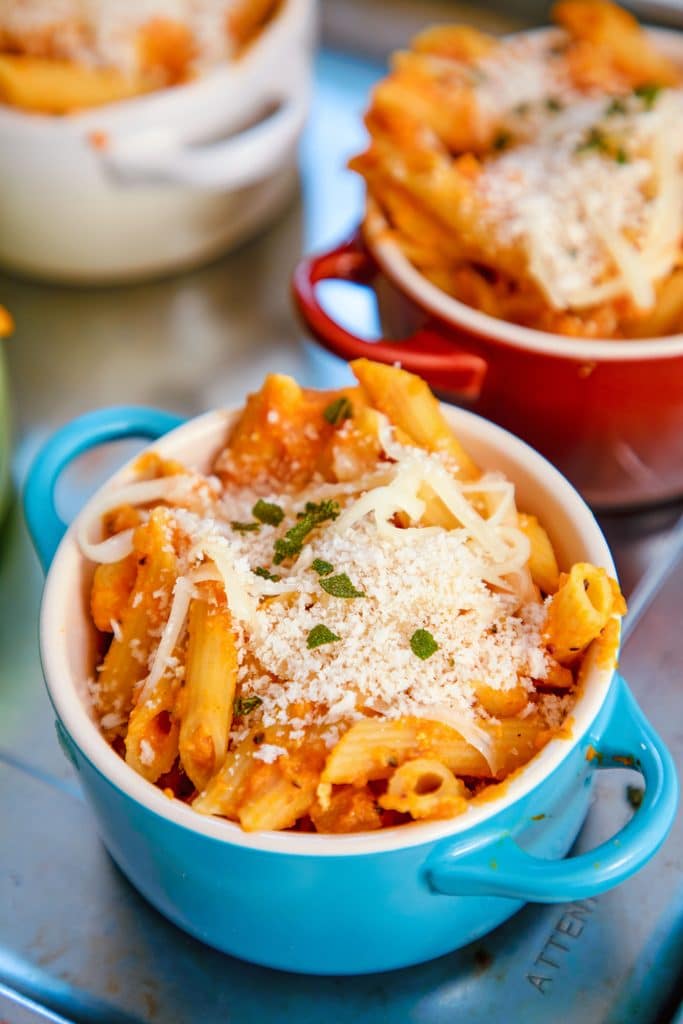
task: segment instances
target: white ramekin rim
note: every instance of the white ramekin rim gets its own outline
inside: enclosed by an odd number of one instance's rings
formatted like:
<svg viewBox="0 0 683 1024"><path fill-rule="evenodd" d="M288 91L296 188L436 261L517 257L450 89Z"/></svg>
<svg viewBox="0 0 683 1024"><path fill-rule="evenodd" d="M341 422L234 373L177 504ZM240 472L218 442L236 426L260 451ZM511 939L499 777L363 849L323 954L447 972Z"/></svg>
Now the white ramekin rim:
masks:
<svg viewBox="0 0 683 1024"><path fill-rule="evenodd" d="M107 743L89 713L78 686L84 689L85 681L74 678L68 660L68 632L63 621L72 593L81 592L81 573L85 562L74 539L80 518L87 515L91 504L107 489L116 487L131 473L133 459L100 487L68 529L48 572L40 615L40 649L47 689L60 722L83 756L105 780L144 808L168 822L214 841L271 853L308 856L343 856L395 851L460 836L502 812L529 793L556 770L589 731L608 696L617 662L592 667L583 690L571 712L571 733L551 740L515 777L505 783L502 794L469 808L463 815L450 820L411 824L373 832L338 836L285 832L245 833L237 823L202 816L178 800L171 800L127 765ZM587 560L606 568L615 577L616 571L607 543L590 509L564 477L536 451L500 427L472 413L444 405L447 416L457 430L472 435L487 448L512 458L530 479L543 481L542 488L547 501L568 511ZM236 411L217 410L192 419L149 447L168 455L178 451L178 445L205 453L208 444L216 445Z"/></svg>
<svg viewBox="0 0 683 1024"><path fill-rule="evenodd" d="M235 92L264 63L269 64L273 47L279 49L311 15L314 0L284 0L272 20L263 28L259 35L238 59L217 65L191 81L63 116L24 111L8 105L0 104L0 132L31 136L50 133L60 136L69 133L81 134L96 129L119 128L132 119L143 118L152 124L156 117L166 117L177 108L196 103L205 104L208 99L218 103L225 94Z"/></svg>
<svg viewBox="0 0 683 1024"><path fill-rule="evenodd" d="M495 318L463 303L444 292L422 275L403 253L398 243L391 235L386 221L377 204L368 196L365 220L363 224L365 240L381 268L396 285L422 307L446 321L455 328L461 328L486 340L558 358L567 358L585 363L596 362L625 362L674 358L683 355L683 333L649 339L616 340L571 338L522 326ZM673 29L648 27L648 32L670 55L683 61L683 33ZM516 33L522 36L547 34L558 31L552 25Z"/></svg>

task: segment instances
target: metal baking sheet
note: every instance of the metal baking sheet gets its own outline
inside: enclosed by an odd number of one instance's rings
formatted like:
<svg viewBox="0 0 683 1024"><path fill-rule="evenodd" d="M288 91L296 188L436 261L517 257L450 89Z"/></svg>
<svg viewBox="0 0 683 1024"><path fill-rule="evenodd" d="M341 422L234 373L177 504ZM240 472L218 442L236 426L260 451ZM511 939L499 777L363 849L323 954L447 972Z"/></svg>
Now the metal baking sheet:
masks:
<svg viewBox="0 0 683 1024"><path fill-rule="evenodd" d="M39 666L36 641L41 575L15 504L0 534L0 1013L11 1024L41 1019L93 1024L265 1024L339 1024L496 1022L513 1019L532 1024L555 1020L597 1024L654 1024L667 1019L676 1008L683 943L682 821L663 849L639 876L599 899L566 906L530 906L481 942L428 964L403 971L352 979L300 977L248 965L206 948L168 923L139 897L107 857L70 767L59 748ZM269 369L295 373L312 384L339 370L302 346L289 304L287 286L293 258L302 248L328 244L351 228L362 202L359 183L343 170L346 159L363 140L358 117L377 68L328 54L320 60L316 106L303 151L306 206L294 205L265 236L202 271L142 286L99 290L63 289L0 278L0 295L16 316L18 330L7 349L17 436L17 477L21 477L36 445L57 424L87 408L124 400L156 404L188 415L241 398ZM673 572L644 615L625 652L621 668L680 762L683 748L679 711L683 574ZM680 509L603 521L628 592L667 549ZM577 847L587 850L619 826L632 811L626 799L628 773L601 773L592 810ZM67 478L59 500L71 511L124 454L119 450L93 454ZM366 322L366 299L346 303L348 316Z"/></svg>

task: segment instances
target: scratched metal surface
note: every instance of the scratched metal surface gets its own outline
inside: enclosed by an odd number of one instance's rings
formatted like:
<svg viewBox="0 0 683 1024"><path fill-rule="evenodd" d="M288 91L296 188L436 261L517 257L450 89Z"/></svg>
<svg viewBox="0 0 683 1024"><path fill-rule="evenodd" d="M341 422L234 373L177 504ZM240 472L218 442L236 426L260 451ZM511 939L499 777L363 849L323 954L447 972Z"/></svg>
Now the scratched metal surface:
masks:
<svg viewBox="0 0 683 1024"><path fill-rule="evenodd" d="M59 750L37 658L36 635L41 576L15 505L0 535L0 1017L12 1024L59 1019L90 1024L230 1024L321 1024L376 1024L386 1021L445 1024L457 1019L486 1024L512 1019L537 1024L555 1019L593 1024L656 1024L675 1010L683 945L682 821L664 848L639 876L600 900L563 907L527 907L495 933L471 947L414 969L356 979L302 978L243 964L209 949L180 932L148 907L118 872L103 849L69 766ZM0 295L17 316L18 332L7 351L17 432L16 471L19 478L37 444L54 425L86 408L122 400L155 403L188 414L237 399L270 368L295 372L314 384L335 370L302 347L289 309L286 286L293 259L303 246L328 244L352 225L360 205L360 188L342 166L362 138L357 117L376 69L327 55L320 61L317 105L304 149L305 214L296 205L262 238L204 271L143 287L85 292L0 279ZM681 760L683 741L678 705L681 668L680 609L683 603L683 573L676 573L665 584L630 641L621 665L652 719ZM679 510L605 521L627 591L665 550ZM595 803L577 847L588 849L617 828L631 811L625 797L627 772L601 776ZM90 455L69 479L61 496L65 509L73 509L123 452ZM347 316L359 322L368 316L365 301L346 299Z"/></svg>

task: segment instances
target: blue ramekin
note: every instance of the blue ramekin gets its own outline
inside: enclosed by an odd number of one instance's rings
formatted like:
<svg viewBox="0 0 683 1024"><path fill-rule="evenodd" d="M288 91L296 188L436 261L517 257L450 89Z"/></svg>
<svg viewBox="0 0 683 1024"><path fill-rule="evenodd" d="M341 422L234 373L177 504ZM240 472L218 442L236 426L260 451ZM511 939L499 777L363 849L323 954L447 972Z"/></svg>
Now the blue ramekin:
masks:
<svg viewBox="0 0 683 1024"><path fill-rule="evenodd" d="M170 415L145 408L120 408L87 414L58 431L38 455L25 486L25 512L34 542L48 573L41 614L41 652L48 691L56 713L59 736L95 812L103 840L115 861L140 892L173 922L214 947L256 963L292 971L326 974L355 974L403 967L436 957L476 939L512 915L525 901L560 902L593 896L627 879L650 859L668 834L676 811L678 788L673 761L616 670L617 653L593 659L569 726L491 797L454 819L345 836L266 832L245 834L236 823L203 817L143 780L116 755L99 732L87 704L87 678L93 672L94 649L87 594L92 569L79 552L73 524L68 530L55 511L54 488L61 472L77 455L98 444L129 437L163 438L154 449L203 469L224 442L233 413L216 411L183 424ZM443 407L458 434L480 464L501 470L516 482L519 506L540 516L549 529L562 565L585 559L615 572L606 542L588 507L564 478L537 453L499 427L462 410ZM587 814L596 770L628 766L639 770L646 787L641 807L619 833L589 853L565 858ZM115 487L132 474L129 463L104 486Z"/></svg>

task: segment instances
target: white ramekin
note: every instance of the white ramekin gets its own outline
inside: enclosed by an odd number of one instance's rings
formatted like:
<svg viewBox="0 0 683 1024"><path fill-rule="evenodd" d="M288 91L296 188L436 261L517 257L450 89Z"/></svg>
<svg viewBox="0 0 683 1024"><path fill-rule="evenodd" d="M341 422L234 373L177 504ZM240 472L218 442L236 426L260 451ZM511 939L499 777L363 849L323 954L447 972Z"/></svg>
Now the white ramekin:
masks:
<svg viewBox="0 0 683 1024"><path fill-rule="evenodd" d="M9 107L0 107L0 264L17 272L69 282L104 283L134 279L191 267L239 243L264 225L292 195L297 181L296 148L308 112L316 0L285 0L279 12L241 58L189 84L64 117L26 113Z"/></svg>

